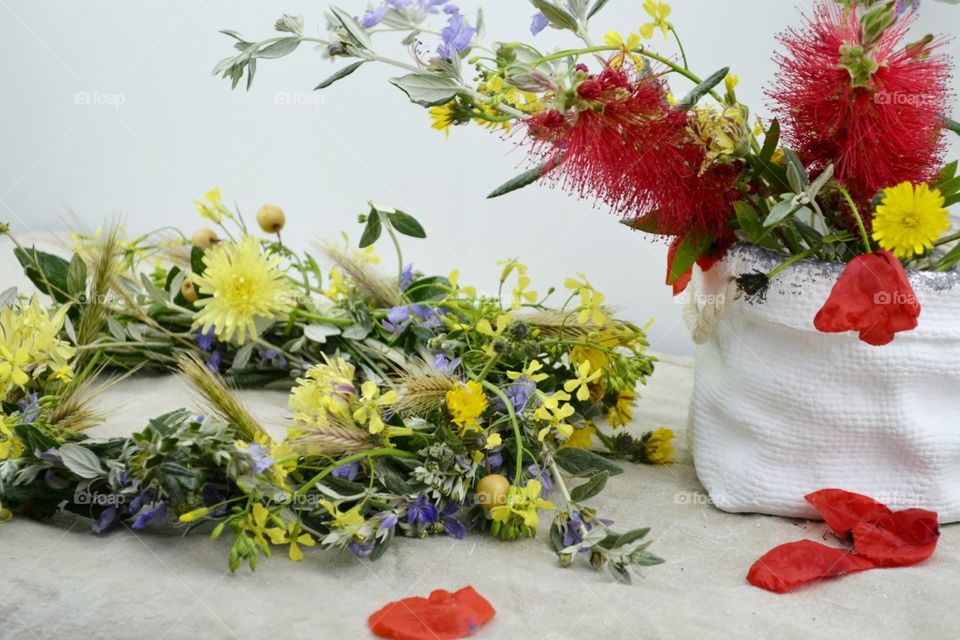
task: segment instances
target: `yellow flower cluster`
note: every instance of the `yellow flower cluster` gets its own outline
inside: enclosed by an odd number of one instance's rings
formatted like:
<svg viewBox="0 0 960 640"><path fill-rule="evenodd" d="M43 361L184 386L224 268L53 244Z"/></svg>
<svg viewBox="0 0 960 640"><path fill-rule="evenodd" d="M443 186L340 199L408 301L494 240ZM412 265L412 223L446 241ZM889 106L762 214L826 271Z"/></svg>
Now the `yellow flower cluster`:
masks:
<svg viewBox="0 0 960 640"><path fill-rule="evenodd" d="M292 308L295 294L282 266L282 258L273 255L262 247L260 241L252 236L244 236L239 242L221 242L205 252L203 260L205 266L203 275L193 275L193 281L202 296L196 303L199 308L194 319L194 327L200 327L205 334L213 328L218 338L224 341L236 340L241 346L248 338L255 339L259 334L255 320L272 323L287 313Z"/></svg>
<svg viewBox="0 0 960 640"><path fill-rule="evenodd" d="M23 449L23 443L17 436L13 430L13 426L17 423L14 417L0 416L0 460L5 460L19 457Z"/></svg>
<svg viewBox="0 0 960 640"><path fill-rule="evenodd" d="M15 388L24 389L29 382L49 373L49 378L67 382L73 378L73 372L69 362L75 352L74 348L59 337L65 321L69 306L61 306L52 318L35 295L28 305L6 306L0 313L0 398L4 398Z"/></svg>
<svg viewBox="0 0 960 640"><path fill-rule="evenodd" d="M601 328L609 322L609 318L603 308L605 296L591 285L582 273L578 275L581 279L567 278L565 282L565 287L574 291L580 298L581 303L578 310L577 322L581 324L591 323Z"/></svg>
<svg viewBox="0 0 960 640"><path fill-rule="evenodd" d="M537 480L530 479L524 487L511 486L504 504L493 507L491 511L491 516L494 521L505 524L515 515L519 517L525 526L535 529L539 523L538 508L552 509L556 508L552 503L541 498L542 484Z"/></svg>
<svg viewBox="0 0 960 640"><path fill-rule="evenodd" d="M221 188L217 187L205 192L203 200L195 199L194 203L201 217L208 219L217 224L221 224L224 218L232 218L234 214L222 204Z"/></svg>
<svg viewBox="0 0 960 640"><path fill-rule="evenodd" d="M504 266L500 278L501 286L510 277L513 272L517 272L517 281L512 293L511 309L515 310L519 309L525 301L529 303L536 303L538 296L536 291L529 289L531 282L528 272L528 266L515 259L501 261L496 264Z"/></svg>
<svg viewBox="0 0 960 640"><path fill-rule="evenodd" d="M715 162L724 163L742 155L748 147L751 131L747 122L747 113L745 108L740 105L732 105L719 112L708 106L692 108L692 117L688 120L687 131L694 141L704 148L706 154L700 170L701 175Z"/></svg>

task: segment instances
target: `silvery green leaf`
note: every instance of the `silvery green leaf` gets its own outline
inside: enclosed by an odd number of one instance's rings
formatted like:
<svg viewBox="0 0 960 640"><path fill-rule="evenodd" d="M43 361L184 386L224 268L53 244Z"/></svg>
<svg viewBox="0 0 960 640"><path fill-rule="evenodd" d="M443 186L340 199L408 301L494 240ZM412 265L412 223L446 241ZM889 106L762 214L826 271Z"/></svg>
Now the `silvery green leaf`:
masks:
<svg viewBox="0 0 960 640"><path fill-rule="evenodd" d="M695 87L677 104L675 108L680 111L686 111L692 108L697 102L711 91L716 86L725 79L729 72L729 67L723 67L712 74L706 79Z"/></svg>
<svg viewBox="0 0 960 640"><path fill-rule="evenodd" d="M324 344L329 337L337 336L341 334L341 329L337 326L326 324L311 324L304 327L304 335L307 339L320 344Z"/></svg>
<svg viewBox="0 0 960 640"><path fill-rule="evenodd" d="M793 197L789 195L784 197L772 208L770 213L765 220L763 224L764 228L769 228L783 220L793 213L796 207L793 201Z"/></svg>
<svg viewBox="0 0 960 640"><path fill-rule="evenodd" d="M111 316L107 316L106 320L108 328L113 337L119 342L126 342L126 331L123 325Z"/></svg>
<svg viewBox="0 0 960 640"><path fill-rule="evenodd" d="M606 565L610 574L619 582L623 584L630 585L632 580L626 568L616 562L608 561Z"/></svg>
<svg viewBox="0 0 960 640"><path fill-rule="evenodd" d="M18 299L18 290L15 286L7 289L0 294L0 307L10 306L16 303Z"/></svg>
<svg viewBox="0 0 960 640"><path fill-rule="evenodd" d="M77 338L74 325L68 314L64 316L64 328L68 336L73 344L77 344Z"/></svg>
<svg viewBox="0 0 960 640"><path fill-rule="evenodd" d="M67 292L73 295L81 294L86 289L87 273L87 266L85 261L81 258L79 254L74 254L68 266L66 280Z"/></svg>
<svg viewBox="0 0 960 640"><path fill-rule="evenodd" d="M344 29L354 45L366 50L372 49L372 42L368 34L361 26L350 14L335 6L331 6L330 10Z"/></svg>
<svg viewBox="0 0 960 640"><path fill-rule="evenodd" d="M148 295L158 304L162 305L166 305L169 299L167 293L158 288L152 281L147 274L141 272L141 282L146 290Z"/></svg>
<svg viewBox="0 0 960 640"><path fill-rule="evenodd" d="M139 342L143 341L143 333L144 325L136 324L129 324L126 328L128 333L134 340Z"/></svg>
<svg viewBox="0 0 960 640"><path fill-rule="evenodd" d="M349 327L342 332L343 338L350 340L364 340L371 334L372 327L356 324Z"/></svg>
<svg viewBox="0 0 960 640"><path fill-rule="evenodd" d="M576 20L565 8L562 8L547 0L530 0L533 5L546 17L552 26L561 29L566 29L572 31L576 31L578 27Z"/></svg>
<svg viewBox="0 0 960 640"><path fill-rule="evenodd" d="M285 14L275 22L275 30L282 32L289 32L299 35L303 34L304 21L302 16L293 16Z"/></svg>
<svg viewBox="0 0 960 640"><path fill-rule="evenodd" d="M823 188L832 178L834 174L834 166L831 162L811 184L809 188L806 190L806 194L810 201L815 200L819 193Z"/></svg>
<svg viewBox="0 0 960 640"><path fill-rule="evenodd" d="M406 93L411 101L425 107L435 106L445 104L451 100L458 94L462 87L455 79L427 73L412 73L407 75L390 79L390 83L396 86Z"/></svg>
<svg viewBox="0 0 960 640"><path fill-rule="evenodd" d="M609 0L596 0L596 1L589 11L588 14L588 19L593 17L595 15L605 7Z"/></svg>
<svg viewBox="0 0 960 640"><path fill-rule="evenodd" d="M248 364L255 346L255 343L251 342L240 348L235 354L231 369L242 369Z"/></svg>
<svg viewBox="0 0 960 640"><path fill-rule="evenodd" d="M71 472L80 477L86 479L92 479L103 475L99 458L89 449L77 444L68 443L61 446L58 450L63 463Z"/></svg>
<svg viewBox="0 0 960 640"><path fill-rule="evenodd" d="M250 43L242 36L236 31L227 29L224 29L219 32L233 38L239 42L246 44Z"/></svg>
<svg viewBox="0 0 960 640"><path fill-rule="evenodd" d="M482 7L478 7L477 13L475 21L476 37L479 40L483 40L485 36L486 30L485 18L484 13Z"/></svg>
<svg viewBox="0 0 960 640"><path fill-rule="evenodd" d="M256 54L256 58L270 59L274 59L286 56L296 50L301 42L300 37L286 37L278 40L258 50ZM251 60L251 65L254 63Z"/></svg>
<svg viewBox="0 0 960 640"><path fill-rule="evenodd" d="M329 77L316 86L313 90L318 90L325 89L341 79L350 75L366 62L364 61L358 61L360 62L355 62L337 71Z"/></svg>
<svg viewBox="0 0 960 640"><path fill-rule="evenodd" d="M787 161L787 169L786 171L789 184L794 193L802 193L810 184L806 169L796 154L789 148L783 147L784 154Z"/></svg>

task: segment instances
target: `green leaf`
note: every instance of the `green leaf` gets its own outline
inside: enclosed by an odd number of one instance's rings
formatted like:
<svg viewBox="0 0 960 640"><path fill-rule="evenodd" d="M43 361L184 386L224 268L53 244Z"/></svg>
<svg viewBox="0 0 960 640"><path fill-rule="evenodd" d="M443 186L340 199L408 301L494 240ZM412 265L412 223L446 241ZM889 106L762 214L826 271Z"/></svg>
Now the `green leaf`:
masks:
<svg viewBox="0 0 960 640"><path fill-rule="evenodd" d="M552 26L562 29L566 29L572 31L576 31L578 27L576 20L570 13L563 9L546 0L531 0L531 3L546 16Z"/></svg>
<svg viewBox="0 0 960 640"><path fill-rule="evenodd" d="M0 308L13 305L18 299L18 290L16 286L7 289L0 293Z"/></svg>
<svg viewBox="0 0 960 640"><path fill-rule="evenodd" d="M774 119L771 123L765 134L764 143L760 153L759 158L765 163L770 161L779 143L781 128L778 120Z"/></svg>
<svg viewBox="0 0 960 640"><path fill-rule="evenodd" d="M371 210L364 230L360 240L359 247L364 248L373 244L378 240L382 232L382 225L380 215L376 210Z"/></svg>
<svg viewBox="0 0 960 640"><path fill-rule="evenodd" d="M67 292L74 296L82 293L86 290L87 272L87 264L78 254L74 254L68 266L66 281Z"/></svg>
<svg viewBox="0 0 960 640"><path fill-rule="evenodd" d="M667 284L671 284L684 275L687 271L691 269L697 259L709 250L713 243L713 238L708 235L698 235L686 235L682 240L674 256L674 259L670 267Z"/></svg>
<svg viewBox="0 0 960 640"><path fill-rule="evenodd" d="M622 584L628 585L632 584L632 580L626 568L617 562L611 561L607 561L606 566L609 572L616 580Z"/></svg>
<svg viewBox="0 0 960 640"><path fill-rule="evenodd" d="M69 263L60 257L38 250L33 247L29 249L16 248L14 252L16 257L24 269L24 273L39 290L61 303L69 301L67 282Z"/></svg>
<svg viewBox="0 0 960 640"><path fill-rule="evenodd" d="M394 540L396 527L391 527L383 538L376 541L369 557L372 562L379 559L390 546Z"/></svg>
<svg viewBox="0 0 960 640"><path fill-rule="evenodd" d="M793 192L798 194L803 192L810 184L806 169L798 157L791 149L784 147L783 149L787 163L787 167L786 171L788 182Z"/></svg>
<svg viewBox="0 0 960 640"><path fill-rule="evenodd" d="M271 59L275 59L288 55L297 49L301 42L300 37L287 37L276 41L259 50L256 54L256 58ZM248 72L252 79L253 73Z"/></svg>
<svg viewBox="0 0 960 640"><path fill-rule="evenodd" d="M412 216L401 211L396 211L387 214L388 219L392 227L398 232L406 236L416 238L426 238L426 232L420 223Z"/></svg>
<svg viewBox="0 0 960 640"><path fill-rule="evenodd" d="M942 195L946 197L950 197L960 191L960 177L955 177L938 185Z"/></svg>
<svg viewBox="0 0 960 640"><path fill-rule="evenodd" d="M414 281L408 288L405 293L406 297L412 302L422 302L427 300L444 298L450 288L450 282L445 276L430 276Z"/></svg>
<svg viewBox="0 0 960 640"><path fill-rule="evenodd" d="M407 75L390 79L389 82L406 93L411 101L422 106L427 107L442 105L451 101L463 88L459 82L455 79L439 75L427 73L412 73Z"/></svg>
<svg viewBox="0 0 960 640"><path fill-rule="evenodd" d="M950 180L956 176L958 165L958 161L954 160L943 167L939 173L936 184L938 185L942 183Z"/></svg>
<svg viewBox="0 0 960 640"><path fill-rule="evenodd" d="M769 228L785 219L795 212L799 207L793 203L793 197L787 196L781 199L771 210L770 214L766 218L763 223L763 228Z"/></svg>
<svg viewBox="0 0 960 640"><path fill-rule="evenodd" d="M324 344L328 338L340 335L342 331L340 327L334 325L314 323L305 326L303 330L304 336L311 341L320 344Z"/></svg>
<svg viewBox="0 0 960 640"><path fill-rule="evenodd" d="M723 67L712 74L706 79L691 90L674 108L680 111L686 111L693 107L697 102L711 91L715 87L722 82L729 72L729 67Z"/></svg>
<svg viewBox="0 0 960 640"><path fill-rule="evenodd" d="M205 267L203 260L204 254L204 250L197 246L192 246L191 251L191 268L192 272L199 275L203 274Z"/></svg>
<svg viewBox="0 0 960 640"><path fill-rule="evenodd" d="M620 475L624 471L606 458L588 450L575 448L565 448L558 451L555 456L556 463L565 471L576 477L588 477L601 472L607 472L610 476Z"/></svg>
<svg viewBox="0 0 960 640"><path fill-rule="evenodd" d="M572 502L579 503L595 496L601 492L605 487L610 475L608 471L602 471L594 475L585 483L574 488L570 493Z"/></svg>
<svg viewBox="0 0 960 640"><path fill-rule="evenodd" d="M593 5L588 12L587 17L589 19L595 15L605 7L609 0L597 0Z"/></svg>
<svg viewBox="0 0 960 640"><path fill-rule="evenodd" d="M642 539L647 536L650 530L650 527L646 527L629 531L619 536L614 544L614 548L622 547Z"/></svg>
<svg viewBox="0 0 960 640"><path fill-rule="evenodd" d="M58 451L64 466L76 475L85 479L91 479L99 477L103 474L101 466L100 459L91 451L85 447L75 444L69 443L61 446Z"/></svg>
<svg viewBox="0 0 960 640"><path fill-rule="evenodd" d="M342 68L323 81L314 88L314 90L321 90L326 88L338 81L350 75L363 65L365 61L359 61Z"/></svg>
<svg viewBox="0 0 960 640"><path fill-rule="evenodd" d="M487 195L487 199L495 198L525 187L535 182L544 176L555 166L560 163L560 157L553 162L553 164L549 161L531 169L527 170L504 183Z"/></svg>
<svg viewBox="0 0 960 640"><path fill-rule="evenodd" d="M934 271L950 271L960 260L960 244L957 244L939 260L933 268Z"/></svg>
<svg viewBox="0 0 960 640"><path fill-rule="evenodd" d="M745 201L739 201L734 204L737 219L740 224L741 229L748 239L755 242L759 239L763 232L763 228L757 211L752 205Z"/></svg>
<svg viewBox="0 0 960 640"><path fill-rule="evenodd" d="M372 49L372 42L369 35L363 28L350 14L335 6L331 6L330 10L343 27L353 44L363 49L369 50Z"/></svg>
<svg viewBox="0 0 960 640"><path fill-rule="evenodd" d="M960 136L960 122L955 121L949 118L944 118L944 127L949 130Z"/></svg>

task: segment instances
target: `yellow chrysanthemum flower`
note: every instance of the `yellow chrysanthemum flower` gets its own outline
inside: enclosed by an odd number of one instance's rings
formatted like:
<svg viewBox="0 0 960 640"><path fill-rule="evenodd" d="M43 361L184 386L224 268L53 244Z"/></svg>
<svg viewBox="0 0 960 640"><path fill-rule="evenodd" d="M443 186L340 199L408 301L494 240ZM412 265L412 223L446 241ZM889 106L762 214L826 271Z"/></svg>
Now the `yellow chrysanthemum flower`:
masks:
<svg viewBox="0 0 960 640"><path fill-rule="evenodd" d="M451 416L453 422L462 428L478 427L477 418L488 408L488 401L481 384L471 380L450 390L446 394L446 401L447 409Z"/></svg>
<svg viewBox="0 0 960 640"><path fill-rule="evenodd" d="M251 236L246 236L238 242L222 242L206 252L203 259L205 267L203 275L193 275L195 285L201 294L208 295L195 302L199 308L192 324L206 333L213 327L218 338L224 341L236 340L241 345L249 338L254 339L258 334L255 319L274 321L291 310L295 292L286 279L285 269L281 268L282 259L263 249L259 240Z"/></svg>
<svg viewBox="0 0 960 640"><path fill-rule="evenodd" d="M873 238L882 248L890 251L899 258L910 259L917 255L921 255L933 248L933 244L949 227L948 211L944 207L945 199L938 189L931 189L927 184L914 185L908 181L883 190L883 201L877 208L873 218Z"/></svg>
<svg viewBox="0 0 960 640"><path fill-rule="evenodd" d="M646 39L651 39L653 35L654 30L658 28L662 31L664 38L668 38L669 29L673 26L665 20L670 16L672 9L666 2L660 2L653 0L646 0L642 6L645 11L654 21L641 25L640 30L641 35Z"/></svg>

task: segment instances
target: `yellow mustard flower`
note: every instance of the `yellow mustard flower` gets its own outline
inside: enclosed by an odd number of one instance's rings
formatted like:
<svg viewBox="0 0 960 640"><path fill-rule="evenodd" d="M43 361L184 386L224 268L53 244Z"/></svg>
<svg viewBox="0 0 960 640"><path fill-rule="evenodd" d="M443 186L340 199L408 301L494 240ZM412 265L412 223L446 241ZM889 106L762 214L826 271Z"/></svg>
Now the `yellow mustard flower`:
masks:
<svg viewBox="0 0 960 640"><path fill-rule="evenodd" d="M553 428L565 438L569 438L575 429L564 421L575 413L575 409L567 401L571 399L570 395L563 391L558 391L548 395L540 393L540 405L533 414L535 420L548 424L538 432L538 440L543 441Z"/></svg>
<svg viewBox="0 0 960 640"><path fill-rule="evenodd" d="M944 207L945 199L938 189L932 189L926 184L914 185L909 182L905 182L883 190L883 201L877 208L873 218L873 238L882 248L890 251L899 258L910 259L917 255L922 255L933 248L933 244L950 226L948 212Z"/></svg>
<svg viewBox="0 0 960 640"><path fill-rule="evenodd" d="M578 323L583 324L592 323L600 327L606 325L609 319L602 307L606 297L595 289L582 273L577 275L582 279L566 278L565 287L576 291L581 303L577 319Z"/></svg>
<svg viewBox="0 0 960 640"><path fill-rule="evenodd" d="M646 461L651 464L664 464L672 461L675 454L675 450L673 445L674 433L671 429L659 428L644 438L643 442L645 449Z"/></svg>
<svg viewBox="0 0 960 640"><path fill-rule="evenodd" d="M452 270L448 277L451 287L451 295L461 294L471 299L475 298L477 296L475 287L470 286L466 287L459 287L459 280L460 274L459 270Z"/></svg>
<svg viewBox="0 0 960 640"><path fill-rule="evenodd" d="M227 208L223 206L221 192L219 186L207 191L204 195L203 200L195 199L194 203L201 217L208 219L217 224L221 224L224 218L233 218L232 214Z"/></svg>
<svg viewBox="0 0 960 640"><path fill-rule="evenodd" d="M533 382L538 383L548 378L550 376L545 373L538 373L543 369L543 365L538 360L532 359L521 372L507 371L507 377L512 380L517 380L524 378Z"/></svg>
<svg viewBox="0 0 960 640"><path fill-rule="evenodd" d="M221 242L206 252L203 258L205 267L202 275L194 275L193 279L200 293L206 295L195 303L198 308L192 325L206 333L213 329L220 340L229 341L235 339L241 346L248 338L255 339L258 334L255 320L276 321L292 308L295 294L286 277L281 258L264 249L256 237L246 236L238 242Z"/></svg>
<svg viewBox="0 0 960 640"><path fill-rule="evenodd" d="M315 540L309 533L303 532L300 524L295 522L290 522L287 526L286 530L278 527L273 527L265 530L266 534L274 545L289 544L289 557L291 561L296 562L303 561L304 555L299 545L312 547L316 544Z"/></svg>
<svg viewBox="0 0 960 640"><path fill-rule="evenodd" d="M359 405L353 413L354 420L361 425L368 425L370 434L377 434L383 431L385 425L380 414L380 407L387 406L396 402L398 397L396 391L390 390L382 394L378 385L372 381L365 381L361 387L361 396L358 401Z"/></svg>
<svg viewBox="0 0 960 640"><path fill-rule="evenodd" d="M710 107L694 107L692 111L693 117L688 120L687 131L695 142L705 149L706 153L700 168L701 175L707 171L713 162L728 162L737 157L747 148L750 131L746 116L746 111L739 105L725 107L720 113Z"/></svg>
<svg viewBox="0 0 960 640"><path fill-rule="evenodd" d="M536 528L539 523L538 508L555 509L554 504L541 498L542 486L538 480L530 479L524 487L511 486L504 504L493 507L491 514L492 519L501 523L507 523L513 515L519 516L527 527Z"/></svg>
<svg viewBox="0 0 960 640"><path fill-rule="evenodd" d="M0 397L4 397L15 387L24 388L32 378L36 379L47 370L54 371L53 377L70 379L73 373L68 361L75 353L75 349L59 337L70 305L61 306L51 319L46 309L40 303L38 297L34 296L29 303L7 306L0 310Z"/></svg>
<svg viewBox="0 0 960 640"><path fill-rule="evenodd" d="M337 529L342 529L350 531L355 531L364 525L365 520L360 513L360 505L357 505L345 512L340 511L338 507L331 502L326 500L321 500L320 503L332 517L331 527Z"/></svg>
<svg viewBox="0 0 960 640"><path fill-rule="evenodd" d="M567 393L576 390L576 399L582 402L590 399L590 392L589 385L595 381L602 375L603 371L599 370L591 371L591 364L589 360L585 360L576 366L576 379L567 380L564 384L564 389Z"/></svg>
<svg viewBox="0 0 960 640"><path fill-rule="evenodd" d="M610 65L614 68L620 68L628 58L638 66L643 66L644 62L642 56L632 52L641 47L640 35L631 32L625 42L621 34L615 31L610 31L605 36L604 41L609 46L621 50L610 61Z"/></svg>
<svg viewBox="0 0 960 640"><path fill-rule="evenodd" d="M478 428L478 418L489 406L488 400L480 383L472 380L457 386L446 393L446 405L453 422L462 428Z"/></svg>
<svg viewBox="0 0 960 640"><path fill-rule="evenodd" d="M672 9L668 3L652 0L646 0L642 5L644 10L654 21L641 25L640 30L641 35L646 39L652 39L654 30L658 28L662 31L664 38L667 38L672 25L666 19L670 16Z"/></svg>
<svg viewBox="0 0 960 640"><path fill-rule="evenodd" d="M565 443L558 448L570 448L589 449L593 443L593 439L597 432L596 427L592 425L588 425L584 427L576 429Z"/></svg>
<svg viewBox="0 0 960 640"><path fill-rule="evenodd" d="M337 302L350 291L341 271L338 267L333 267L329 273L329 283L328 288L324 291L324 295L332 301Z"/></svg>
<svg viewBox="0 0 960 640"><path fill-rule="evenodd" d="M353 257L355 261L363 263L363 262L371 264L380 264L382 258L377 254L373 245L370 245L360 250L354 251Z"/></svg>

